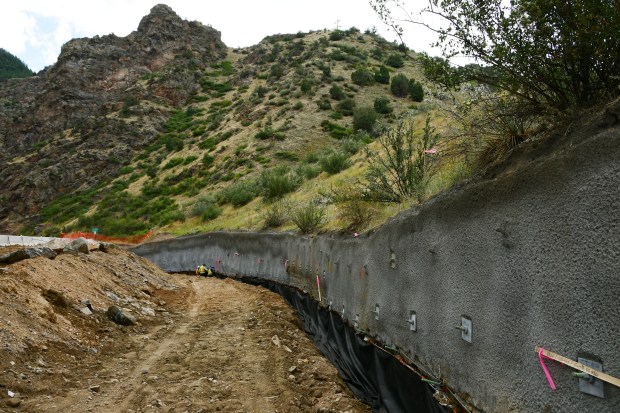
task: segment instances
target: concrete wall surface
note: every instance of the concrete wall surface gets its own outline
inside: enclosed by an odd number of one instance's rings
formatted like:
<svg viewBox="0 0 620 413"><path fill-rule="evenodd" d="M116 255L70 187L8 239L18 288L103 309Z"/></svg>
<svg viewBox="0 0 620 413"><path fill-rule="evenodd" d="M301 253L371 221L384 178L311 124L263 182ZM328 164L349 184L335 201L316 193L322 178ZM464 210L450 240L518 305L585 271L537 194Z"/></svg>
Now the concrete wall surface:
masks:
<svg viewBox="0 0 620 413"><path fill-rule="evenodd" d="M145 244L134 250L169 271L193 271L197 264L218 265L221 272L262 277L302 288L318 299L316 273L321 277L322 304L342 313L343 317L387 344L399 346L400 350L446 383L479 412L576 412L620 413L620 388L604 383L604 399L580 392L578 379L571 375L572 369L550 360L545 361L558 389L551 390L533 348L540 346L574 360L581 357L602 362L605 373L620 378L620 147L618 133L608 129L538 159L528 159L526 166L510 168L497 178L482 180L456 188L400 215L373 232L354 237L339 235L302 236L285 233L210 233ZM472 343L462 340L459 327L463 314L472 320ZM417 331L411 331L409 320L413 311L417 318Z"/></svg>
<svg viewBox="0 0 620 413"><path fill-rule="evenodd" d="M16 235L0 235L0 246L21 245L26 246L30 246L44 244L52 240L61 238L43 237L36 237Z"/></svg>

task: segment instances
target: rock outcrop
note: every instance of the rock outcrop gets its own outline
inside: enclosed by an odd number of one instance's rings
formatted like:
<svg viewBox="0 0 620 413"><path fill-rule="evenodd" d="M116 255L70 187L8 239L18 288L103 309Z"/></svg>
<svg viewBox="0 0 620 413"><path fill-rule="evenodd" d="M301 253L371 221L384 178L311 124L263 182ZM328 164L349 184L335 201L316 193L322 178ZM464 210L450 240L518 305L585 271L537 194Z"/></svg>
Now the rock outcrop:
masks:
<svg viewBox="0 0 620 413"><path fill-rule="evenodd" d="M171 110L184 104L200 86L199 70L224 57L226 50L219 32L200 23L183 20L169 6L157 5L141 21L137 30L125 37L110 35L70 40L64 45L56 64L27 79L13 79L0 83L0 232L10 232L18 226L36 222L36 215L42 206L61 194L80 189L87 189L114 175L121 165L156 138Z"/></svg>

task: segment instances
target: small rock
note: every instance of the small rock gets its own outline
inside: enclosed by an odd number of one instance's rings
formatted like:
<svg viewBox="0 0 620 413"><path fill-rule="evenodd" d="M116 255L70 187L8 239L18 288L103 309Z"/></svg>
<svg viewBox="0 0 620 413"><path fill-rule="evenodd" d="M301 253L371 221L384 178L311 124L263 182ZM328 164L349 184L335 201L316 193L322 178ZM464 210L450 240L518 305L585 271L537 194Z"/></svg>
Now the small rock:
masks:
<svg viewBox="0 0 620 413"><path fill-rule="evenodd" d="M81 304L87 308L91 311L93 311L93 308L91 302L87 299L83 299L82 301L81 299Z"/></svg>
<svg viewBox="0 0 620 413"><path fill-rule="evenodd" d="M272 343L278 347L280 347L280 340L278 336L276 335L274 335L271 339Z"/></svg>
<svg viewBox="0 0 620 413"><path fill-rule="evenodd" d="M291 367L290 367L288 371L290 372L288 373L292 373L296 371L297 367L298 366L293 366Z"/></svg>
<svg viewBox="0 0 620 413"><path fill-rule="evenodd" d="M81 312L86 315L89 316L93 314L91 310L87 307L84 307L80 309Z"/></svg>
<svg viewBox="0 0 620 413"><path fill-rule="evenodd" d="M151 308L147 307L142 307L141 310L142 313L148 316L153 316L155 315L155 311Z"/></svg>
<svg viewBox="0 0 620 413"><path fill-rule="evenodd" d="M21 402L21 399L16 398L12 398L12 399L7 400L6 405L7 403L7 406L15 408L20 406Z"/></svg>
<svg viewBox="0 0 620 413"><path fill-rule="evenodd" d="M108 317L113 321L118 324L126 326L135 325L136 321L134 317L124 313L121 309L115 306L110 306L107 311Z"/></svg>
<svg viewBox="0 0 620 413"><path fill-rule="evenodd" d="M287 352L292 353L292 351L289 347L285 346L283 346L283 347Z"/></svg>
<svg viewBox="0 0 620 413"><path fill-rule="evenodd" d="M291 374L291 375L288 376L288 380L294 381L295 380L295 376Z"/></svg>
<svg viewBox="0 0 620 413"><path fill-rule="evenodd" d="M41 367L47 367L47 365L44 361L43 359L39 358L37 361L37 365Z"/></svg>
<svg viewBox="0 0 620 413"><path fill-rule="evenodd" d="M90 387L89 385L89 390L95 393L98 393L100 390L100 386L98 385L91 385Z"/></svg>

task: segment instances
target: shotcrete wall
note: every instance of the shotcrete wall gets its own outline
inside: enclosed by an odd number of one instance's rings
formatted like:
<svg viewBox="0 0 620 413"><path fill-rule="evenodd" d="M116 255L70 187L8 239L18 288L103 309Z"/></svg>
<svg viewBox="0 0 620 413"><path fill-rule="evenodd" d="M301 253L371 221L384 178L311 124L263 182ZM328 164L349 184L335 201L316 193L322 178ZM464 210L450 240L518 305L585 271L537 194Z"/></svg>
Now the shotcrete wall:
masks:
<svg viewBox="0 0 620 413"><path fill-rule="evenodd" d="M620 388L605 383L603 399L579 392L578 379L571 376L572 369L551 361L546 362L558 390L551 391L533 348L537 345L575 360L580 357L602 361L605 372L620 378L620 175L620 147L617 133L606 132L556 152L546 159L528 159L527 166L504 172L501 177L473 183L454 190L398 216L374 232L355 237L339 235L303 236L280 233L209 233L142 245L134 251L169 271L191 271L200 263L217 266L221 272L266 278L305 289L318 299L316 275L320 275L322 304L342 313L347 320L388 344L395 345L435 375L445 380L463 399L485 412L620 412ZM471 317L473 327L471 344L461 338L461 316ZM413 311L417 317L417 331L411 331L409 320Z"/></svg>

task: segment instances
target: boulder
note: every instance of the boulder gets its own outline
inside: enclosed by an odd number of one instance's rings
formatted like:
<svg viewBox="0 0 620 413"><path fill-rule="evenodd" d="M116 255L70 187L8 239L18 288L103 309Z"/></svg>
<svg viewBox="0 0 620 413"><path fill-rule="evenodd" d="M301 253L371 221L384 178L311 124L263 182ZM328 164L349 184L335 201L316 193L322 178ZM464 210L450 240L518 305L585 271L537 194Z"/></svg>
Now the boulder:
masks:
<svg viewBox="0 0 620 413"><path fill-rule="evenodd" d="M35 248L28 248L16 251L0 256L0 264L10 264L26 259L34 258L39 256L52 259L58 255L51 249L46 247L37 247Z"/></svg>
<svg viewBox="0 0 620 413"><path fill-rule="evenodd" d="M63 252L67 253L71 253L75 254L80 253L89 254L90 252L89 248L88 243L84 238L77 238L68 245L63 249Z"/></svg>
<svg viewBox="0 0 620 413"><path fill-rule="evenodd" d="M135 318L129 315L124 313L119 307L115 306L110 306L107 311L108 317L114 322L120 325L130 326L135 324Z"/></svg>

